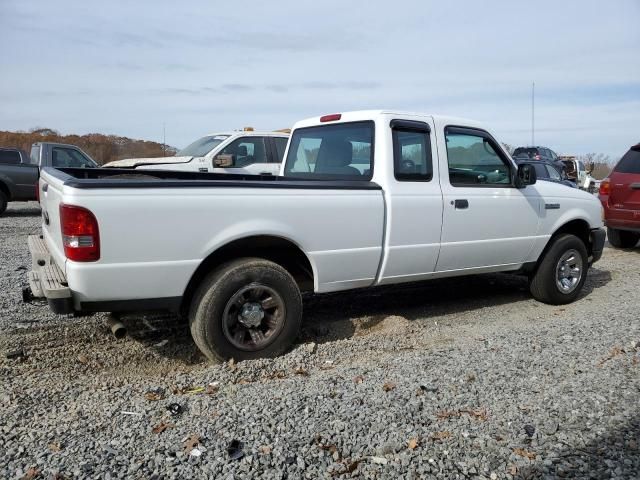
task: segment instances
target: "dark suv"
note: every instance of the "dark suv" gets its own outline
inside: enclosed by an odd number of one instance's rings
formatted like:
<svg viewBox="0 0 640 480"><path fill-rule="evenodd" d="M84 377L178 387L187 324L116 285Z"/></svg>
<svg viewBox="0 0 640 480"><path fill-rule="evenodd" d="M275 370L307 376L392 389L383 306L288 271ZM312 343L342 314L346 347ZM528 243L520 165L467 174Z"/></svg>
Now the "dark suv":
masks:
<svg viewBox="0 0 640 480"><path fill-rule="evenodd" d="M640 239L640 144L634 146L620 159L607 178L600 183L599 197L604 209L605 222L607 226L607 236L611 245L618 248L633 248Z"/></svg>
<svg viewBox="0 0 640 480"><path fill-rule="evenodd" d="M519 147L515 149L512 155L514 159L522 159L526 158L534 160L544 160L549 161L554 163L560 161L556 153L550 149L545 147L536 146L534 147Z"/></svg>

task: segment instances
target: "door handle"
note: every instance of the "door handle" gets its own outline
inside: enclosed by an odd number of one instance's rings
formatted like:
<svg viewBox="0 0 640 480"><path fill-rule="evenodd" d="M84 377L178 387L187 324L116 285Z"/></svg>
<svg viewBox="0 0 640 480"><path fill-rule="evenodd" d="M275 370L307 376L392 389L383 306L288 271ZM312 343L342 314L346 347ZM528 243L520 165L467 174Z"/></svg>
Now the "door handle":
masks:
<svg viewBox="0 0 640 480"><path fill-rule="evenodd" d="M457 210L458 209L466 209L469 207L469 203L467 199L457 199L451 202Z"/></svg>

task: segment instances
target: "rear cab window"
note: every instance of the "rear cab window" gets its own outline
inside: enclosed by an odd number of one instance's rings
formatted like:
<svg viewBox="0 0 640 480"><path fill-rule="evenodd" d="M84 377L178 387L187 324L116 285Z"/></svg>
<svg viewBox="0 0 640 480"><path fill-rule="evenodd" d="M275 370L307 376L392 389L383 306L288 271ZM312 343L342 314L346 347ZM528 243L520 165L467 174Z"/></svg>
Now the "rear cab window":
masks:
<svg viewBox="0 0 640 480"><path fill-rule="evenodd" d="M373 168L374 123L370 121L363 121L299 128L294 131L291 139L286 161L284 175L289 177L310 178L321 180L364 180L368 181L372 178Z"/></svg>
<svg viewBox="0 0 640 480"><path fill-rule="evenodd" d="M20 164L21 162L20 153L15 150L0 150L0 164Z"/></svg>

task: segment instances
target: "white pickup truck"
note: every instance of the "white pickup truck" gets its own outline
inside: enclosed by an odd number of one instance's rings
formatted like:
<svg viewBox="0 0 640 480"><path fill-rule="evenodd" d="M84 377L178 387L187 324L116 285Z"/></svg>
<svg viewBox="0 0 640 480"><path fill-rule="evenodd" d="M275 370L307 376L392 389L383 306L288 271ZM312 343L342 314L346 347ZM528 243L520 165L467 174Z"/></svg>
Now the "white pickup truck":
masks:
<svg viewBox="0 0 640 480"><path fill-rule="evenodd" d="M590 265L601 257L605 238L599 200L588 193L549 182L537 182L532 165L516 165L500 144L481 124L461 119L390 111L362 111L311 118L295 124L280 176L261 179L204 173L150 171L144 176L129 170L45 169L40 179L43 233L28 238L34 267L28 278L34 295L48 297L50 306L56 313L169 309L188 317L195 342L209 358L246 359L280 354L295 341L302 319L301 291L328 292L429 279L492 272L510 272L529 275L531 295L543 302L561 305L577 299Z"/></svg>
<svg viewBox="0 0 640 480"><path fill-rule="evenodd" d="M134 168L139 170L158 169L164 170L258 175L263 174L277 175L279 173L289 135L282 132L262 132L246 129L241 131L213 133L198 139L171 157L147 158L134 158L118 160L107 163L102 167L111 168Z"/></svg>

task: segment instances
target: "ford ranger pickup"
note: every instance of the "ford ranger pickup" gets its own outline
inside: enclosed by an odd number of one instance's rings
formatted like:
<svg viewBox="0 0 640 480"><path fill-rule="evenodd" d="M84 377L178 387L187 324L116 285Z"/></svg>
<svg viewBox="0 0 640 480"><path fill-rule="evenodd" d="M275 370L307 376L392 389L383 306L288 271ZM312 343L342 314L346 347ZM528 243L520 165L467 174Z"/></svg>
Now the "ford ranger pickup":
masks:
<svg viewBox="0 0 640 480"><path fill-rule="evenodd" d="M188 319L195 343L209 359L247 359L282 354L295 340L302 322L302 292L324 293L389 284L491 272L508 272L528 275L532 297L549 304L564 304L577 300L591 264L601 257L605 238L600 201L588 193L549 182L536 182L535 168L525 162L517 166L493 135L480 123L456 118L390 111L360 111L311 118L297 123L293 128L279 176L262 177L150 170L144 172L119 169L44 169L40 179L40 199L43 215L42 233L27 238L34 264L28 280L33 295L46 298L54 312L124 312L165 309L181 313Z"/></svg>

